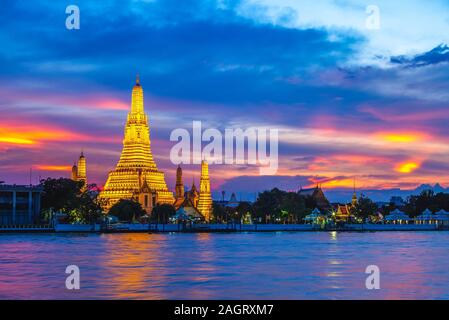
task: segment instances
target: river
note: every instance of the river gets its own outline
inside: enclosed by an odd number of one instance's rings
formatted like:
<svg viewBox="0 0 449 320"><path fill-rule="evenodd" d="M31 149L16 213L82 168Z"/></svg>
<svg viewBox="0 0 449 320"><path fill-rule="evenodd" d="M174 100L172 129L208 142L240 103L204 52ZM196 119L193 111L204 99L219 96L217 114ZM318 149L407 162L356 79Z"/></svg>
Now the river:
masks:
<svg viewBox="0 0 449 320"><path fill-rule="evenodd" d="M390 232L368 233L307 232L300 233L279 232L275 233L248 233L148 234L0 234L0 299L6 299L449 299L449 232ZM368 265L377 265L380 271L380 290L366 290L365 281L368 276L365 272ZM70 265L77 265L80 271L80 290L70 290L66 288L66 268Z"/></svg>

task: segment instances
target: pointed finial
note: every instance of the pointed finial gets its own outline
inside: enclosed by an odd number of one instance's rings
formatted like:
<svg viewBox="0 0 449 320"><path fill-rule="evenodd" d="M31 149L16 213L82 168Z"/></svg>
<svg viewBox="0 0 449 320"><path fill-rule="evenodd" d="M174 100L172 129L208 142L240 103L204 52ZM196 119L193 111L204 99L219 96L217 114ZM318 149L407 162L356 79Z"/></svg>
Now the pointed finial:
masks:
<svg viewBox="0 0 449 320"><path fill-rule="evenodd" d="M136 78L136 84L140 84L140 77L139 73L137 73Z"/></svg>

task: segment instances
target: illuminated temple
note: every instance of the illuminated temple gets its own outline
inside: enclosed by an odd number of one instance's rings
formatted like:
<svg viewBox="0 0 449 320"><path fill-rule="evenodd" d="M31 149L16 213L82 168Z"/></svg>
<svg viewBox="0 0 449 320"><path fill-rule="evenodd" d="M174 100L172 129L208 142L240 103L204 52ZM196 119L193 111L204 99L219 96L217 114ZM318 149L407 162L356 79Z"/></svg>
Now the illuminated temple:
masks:
<svg viewBox="0 0 449 320"><path fill-rule="evenodd" d="M212 199L211 195L210 184L208 164L205 160L203 160L201 166L200 190L200 191L197 209L203 216L206 222L210 221L212 213Z"/></svg>
<svg viewBox="0 0 449 320"><path fill-rule="evenodd" d="M207 161L202 161L201 170L200 189L199 193L196 187L194 181L193 182L190 190L186 192L183 184L182 171L181 167L178 166L176 178L176 195L174 205L173 205L177 211L182 213L192 218L209 222L212 218L212 200L210 188L210 183L208 165Z"/></svg>
<svg viewBox="0 0 449 320"><path fill-rule="evenodd" d="M159 204L174 204L174 199L173 194L168 190L163 172L159 171L153 158L150 145L150 136L148 120L144 110L144 96L142 87L138 77L136 83L132 91L132 98L131 109L128 114L124 132L123 148L120 159L115 170L110 172L103 190L99 196L104 204L104 209L107 210L121 199L127 199L139 201L147 213L151 213L153 207Z"/></svg>
<svg viewBox="0 0 449 320"><path fill-rule="evenodd" d="M71 175L71 179L75 181L82 181L85 187L87 186L87 182L86 163L86 159L83 152L81 152L81 154L79 158L77 164L72 165Z"/></svg>

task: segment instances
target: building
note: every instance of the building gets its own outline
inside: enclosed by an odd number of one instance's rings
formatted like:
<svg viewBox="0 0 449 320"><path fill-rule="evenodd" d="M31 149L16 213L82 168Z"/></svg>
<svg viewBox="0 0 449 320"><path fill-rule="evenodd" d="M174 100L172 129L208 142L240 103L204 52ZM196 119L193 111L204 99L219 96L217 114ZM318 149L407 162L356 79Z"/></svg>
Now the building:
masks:
<svg viewBox="0 0 449 320"><path fill-rule="evenodd" d="M41 203L41 195L43 191L42 187L30 186L6 185L0 185L0 225L15 225L34 224L39 222L40 209Z"/></svg>
<svg viewBox="0 0 449 320"><path fill-rule="evenodd" d="M208 165L207 161L203 160L201 165L201 169L200 188L198 204L197 208L200 213L204 216L206 222L209 222L211 220L212 212L212 200L210 187L210 183Z"/></svg>
<svg viewBox="0 0 449 320"><path fill-rule="evenodd" d="M86 159L83 152L83 151L82 151L79 158L77 164L72 165L71 175L71 179L75 181L82 181L85 188L87 185L87 180Z"/></svg>
<svg viewBox="0 0 449 320"><path fill-rule="evenodd" d="M168 190L163 172L159 171L152 155L150 144L150 130L147 116L144 109L144 93L138 76L132 91L131 109L128 114L124 132L123 149L118 163L115 169L109 173L108 177L103 190L100 194L101 201L104 202L104 210L108 210L121 199L138 200L149 214L153 207L159 204L173 204L174 200L173 193Z"/></svg>
<svg viewBox="0 0 449 320"><path fill-rule="evenodd" d="M356 208L358 204L358 199L356 191L355 182L354 183L354 189L352 198L351 202L351 206L352 208Z"/></svg>
<svg viewBox="0 0 449 320"><path fill-rule="evenodd" d="M334 213L334 217L337 222L349 222L351 215L350 206L346 205L338 205L337 208L336 212Z"/></svg>
<svg viewBox="0 0 449 320"><path fill-rule="evenodd" d="M194 181L192 183L191 189L185 192L185 188L183 184L182 168L178 165L176 177L176 184L174 206L177 212L178 216L183 216L188 217L193 220L199 220L210 221L212 210L212 201L210 193L210 185L207 167L204 170L204 166L208 164L203 160L202 167L202 178L200 183L205 191L201 197L201 192L198 191ZM200 199L202 198L203 204L201 208L204 211L200 211ZM210 200L210 207L204 206L205 203L206 205L209 198Z"/></svg>
<svg viewBox="0 0 449 320"><path fill-rule="evenodd" d="M185 190L183 182L182 171L182 169L179 165L176 172L176 181L175 194L175 198L174 207L177 209L184 203L185 199Z"/></svg>
<svg viewBox="0 0 449 320"><path fill-rule="evenodd" d="M304 189L300 188L299 192L298 190L298 195L303 196L303 197L312 199L316 204L316 207L321 210L325 211L330 209L331 207L330 203L326 197L325 196L323 191L320 186L316 186L318 187L308 189Z"/></svg>

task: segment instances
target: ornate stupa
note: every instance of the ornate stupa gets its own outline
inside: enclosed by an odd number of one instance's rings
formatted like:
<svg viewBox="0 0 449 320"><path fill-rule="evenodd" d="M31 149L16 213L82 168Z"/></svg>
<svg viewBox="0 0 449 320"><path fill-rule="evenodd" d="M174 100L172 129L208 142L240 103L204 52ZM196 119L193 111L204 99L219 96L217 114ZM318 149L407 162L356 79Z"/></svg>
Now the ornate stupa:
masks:
<svg viewBox="0 0 449 320"><path fill-rule="evenodd" d="M183 182L182 173L182 169L179 165L176 172L176 182L175 193L175 197L174 208L178 208L184 203L185 199L185 190Z"/></svg>
<svg viewBox="0 0 449 320"><path fill-rule="evenodd" d="M71 175L71 179L75 181L81 181L84 183L84 187L88 186L87 185L87 180L86 163L86 159L83 152L81 152L81 154L79 158L77 164L72 165Z"/></svg>
<svg viewBox="0 0 449 320"><path fill-rule="evenodd" d="M351 205L354 209L356 207L358 203L358 199L356 191L356 183L354 178L354 186L352 199L351 204Z"/></svg>
<svg viewBox="0 0 449 320"><path fill-rule="evenodd" d="M158 204L173 204L174 200L173 193L168 191L163 172L159 171L153 159L150 144L150 136L148 120L144 110L144 96L142 87L140 83L139 77L137 77L135 86L133 87L131 109L128 114L124 132L123 149L120 159L115 170L110 172L103 191L101 192L100 197L104 203L104 209L108 210L113 205L121 199L132 199L141 202L146 211L150 213L153 207Z"/></svg>
<svg viewBox="0 0 449 320"><path fill-rule="evenodd" d="M79 158L78 163L77 170L78 168L77 175L77 180L79 181L83 181L85 185L87 185L87 181L86 164L86 159L84 155L84 152L81 152L81 154Z"/></svg>
<svg viewBox="0 0 449 320"><path fill-rule="evenodd" d="M203 159L201 166L200 190L199 199L197 209L203 215L206 222L209 222L211 218L212 208L212 200L210 186L209 172L208 167L208 163Z"/></svg>

